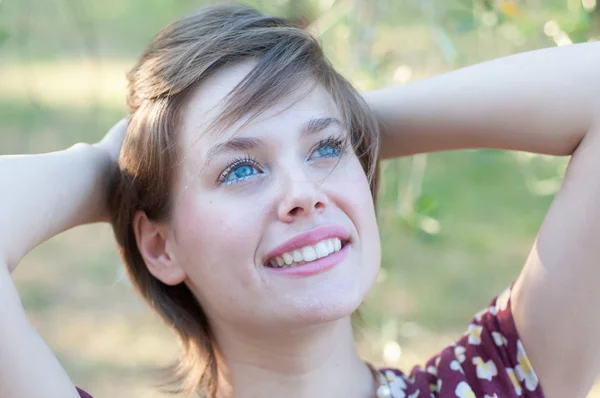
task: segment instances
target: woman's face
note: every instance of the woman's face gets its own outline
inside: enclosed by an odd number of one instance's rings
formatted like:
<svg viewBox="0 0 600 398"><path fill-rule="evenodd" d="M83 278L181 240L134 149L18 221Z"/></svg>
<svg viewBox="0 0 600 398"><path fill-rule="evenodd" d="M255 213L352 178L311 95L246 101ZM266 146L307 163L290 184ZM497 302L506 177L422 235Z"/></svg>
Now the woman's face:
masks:
<svg viewBox="0 0 600 398"><path fill-rule="evenodd" d="M380 244L373 203L367 178L350 145L342 144L348 133L342 126L340 114L330 95L320 86L273 104L271 108L242 128L243 120L222 134L207 133L204 128L218 115L223 98L238 84L254 65L250 63L242 63L221 70L197 88L185 110L181 137L184 157L180 178L176 186L175 203L172 226L176 236L169 239L175 263L185 272L187 284L195 294L212 322L256 330L298 326L333 320L350 315L362 302L374 283L380 264Z"/></svg>

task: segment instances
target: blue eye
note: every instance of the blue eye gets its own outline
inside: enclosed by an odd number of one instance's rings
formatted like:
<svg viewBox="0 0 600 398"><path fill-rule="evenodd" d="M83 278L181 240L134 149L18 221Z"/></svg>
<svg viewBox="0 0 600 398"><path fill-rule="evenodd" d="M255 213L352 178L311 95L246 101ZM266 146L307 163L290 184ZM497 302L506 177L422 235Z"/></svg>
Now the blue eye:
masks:
<svg viewBox="0 0 600 398"><path fill-rule="evenodd" d="M343 141L339 139L328 139L321 142L313 153L313 158L328 158L339 157L341 154L343 143Z"/></svg>
<svg viewBox="0 0 600 398"><path fill-rule="evenodd" d="M250 178L255 175L261 173L257 164L254 160L250 159L240 159L228 167L220 176L219 181L225 185L229 185L237 183Z"/></svg>

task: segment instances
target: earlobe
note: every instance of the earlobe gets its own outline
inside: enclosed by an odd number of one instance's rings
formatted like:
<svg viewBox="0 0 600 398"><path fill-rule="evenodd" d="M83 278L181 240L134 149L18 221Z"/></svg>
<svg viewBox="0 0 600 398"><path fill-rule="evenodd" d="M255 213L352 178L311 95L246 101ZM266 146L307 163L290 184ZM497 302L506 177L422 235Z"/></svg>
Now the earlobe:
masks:
<svg viewBox="0 0 600 398"><path fill-rule="evenodd" d="M169 235L169 231L168 226L155 223L148 219L145 213L141 210L136 212L133 218L133 227L137 245L148 270L151 274L164 283L168 285L176 285L184 281L186 276L185 272L179 265L170 251L167 239Z"/></svg>

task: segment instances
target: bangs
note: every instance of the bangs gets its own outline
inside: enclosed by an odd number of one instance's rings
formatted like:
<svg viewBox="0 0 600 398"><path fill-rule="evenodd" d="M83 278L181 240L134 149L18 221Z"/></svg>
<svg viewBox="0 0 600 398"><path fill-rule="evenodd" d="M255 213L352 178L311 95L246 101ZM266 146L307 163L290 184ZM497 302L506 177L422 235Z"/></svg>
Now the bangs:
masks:
<svg viewBox="0 0 600 398"><path fill-rule="evenodd" d="M249 7L231 4L222 4L204 8L173 23L157 34L127 75L128 91L127 102L130 118L110 196L111 218L120 253L134 286L147 302L178 335L182 349L181 358L168 368L170 377L161 384L167 392L182 392L188 396L217 397L219 374L216 344L209 320L195 296L185 284L173 286L164 284L150 273L137 244L133 221L136 211L143 210L152 221L170 221L174 200L174 191L182 158L181 132L187 101L202 82L221 69L248 61L254 61L251 71L219 102L219 114L205 119L202 127L220 139L224 132L239 124L245 126L277 103L292 106L297 99L302 99L317 86L322 86L331 96L340 114L340 121L369 181L374 203L377 199L379 130L376 120L362 97L343 76L336 72L324 55L317 39L291 21L282 18L266 16Z"/></svg>
<svg viewBox="0 0 600 398"><path fill-rule="evenodd" d="M311 43L307 43L306 38L302 37L295 40L282 41L269 50L265 55L257 59L254 67L225 97L222 102L222 112L209 124L208 132L220 134L242 120L245 120L237 129L242 129L274 105L285 100L290 100L285 109L304 98L318 85L322 85L333 98L340 111L340 107L331 91L328 79L323 76L324 65L319 65L320 58L310 54L313 50ZM350 128L350 119L343 118L342 123L345 130Z"/></svg>

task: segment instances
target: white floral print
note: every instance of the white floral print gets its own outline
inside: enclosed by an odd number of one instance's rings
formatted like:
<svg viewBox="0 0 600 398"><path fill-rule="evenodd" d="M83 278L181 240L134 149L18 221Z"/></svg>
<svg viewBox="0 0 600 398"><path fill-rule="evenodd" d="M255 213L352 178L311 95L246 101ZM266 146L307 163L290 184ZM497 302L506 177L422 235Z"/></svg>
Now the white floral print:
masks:
<svg viewBox="0 0 600 398"><path fill-rule="evenodd" d="M525 381L525 387L530 391L534 391L538 386L539 382L537 377L526 354L523 346L521 340L518 340L517 345L517 360L519 364L515 368L515 372L521 382Z"/></svg>
<svg viewBox="0 0 600 398"><path fill-rule="evenodd" d="M506 310L507 309L511 293L511 289L507 288L499 295L496 301L496 308L497 312L501 312Z"/></svg>
<svg viewBox="0 0 600 398"><path fill-rule="evenodd" d="M481 334L483 330L483 327L478 325L470 324L467 330L468 338L468 343L474 345L480 345L481 343Z"/></svg>
<svg viewBox="0 0 600 398"><path fill-rule="evenodd" d="M476 367L476 374L479 379L485 379L491 381L493 377L498 374L497 368L494 362L490 360L485 363L481 357L473 357L472 362Z"/></svg>
<svg viewBox="0 0 600 398"><path fill-rule="evenodd" d="M454 360L450 362L450 366L451 370L458 371L464 375L464 371L461 365L458 361L459 360Z"/></svg>
<svg viewBox="0 0 600 398"><path fill-rule="evenodd" d="M493 332L491 333L494 341L496 345L500 347L504 345L507 345L508 343L507 339L500 333L495 331L491 331Z"/></svg>
<svg viewBox="0 0 600 398"><path fill-rule="evenodd" d="M464 362L466 358L465 354L466 350L465 347L459 345L454 348L454 354L456 358L459 362L460 363Z"/></svg>
<svg viewBox="0 0 600 398"><path fill-rule="evenodd" d="M388 382L393 398L406 398L406 393L407 385L403 377L398 375L392 371L388 370L384 374Z"/></svg>
<svg viewBox="0 0 600 398"><path fill-rule="evenodd" d="M515 390L515 394L520 397L522 395L522 391L521 384L520 384L514 371L512 368L506 368L506 371L509 378Z"/></svg>
<svg viewBox="0 0 600 398"><path fill-rule="evenodd" d="M471 388L466 382L462 381L457 386L455 392L456 396L460 398L476 398L475 394L474 393Z"/></svg>

